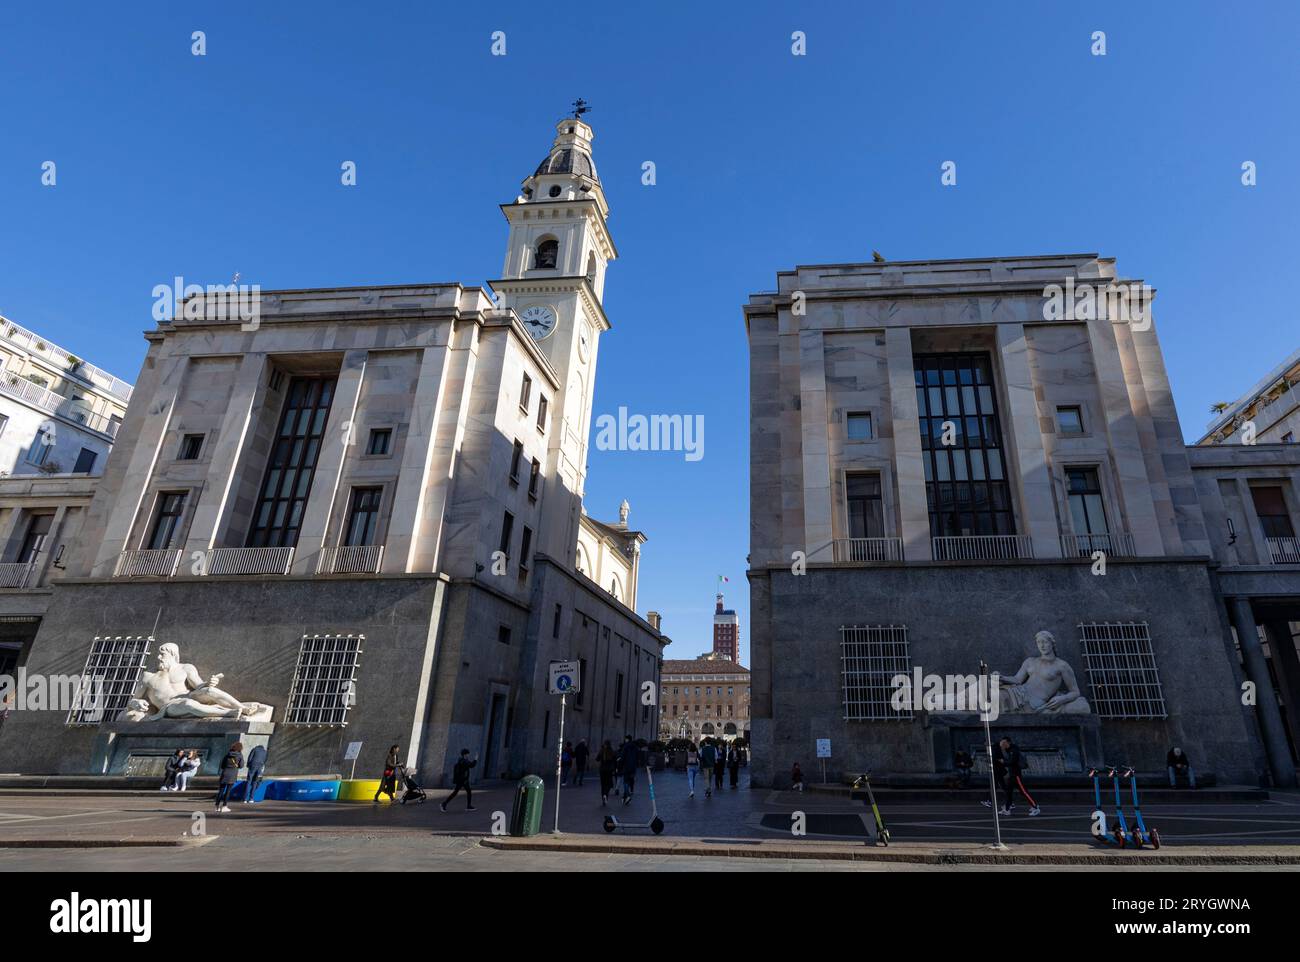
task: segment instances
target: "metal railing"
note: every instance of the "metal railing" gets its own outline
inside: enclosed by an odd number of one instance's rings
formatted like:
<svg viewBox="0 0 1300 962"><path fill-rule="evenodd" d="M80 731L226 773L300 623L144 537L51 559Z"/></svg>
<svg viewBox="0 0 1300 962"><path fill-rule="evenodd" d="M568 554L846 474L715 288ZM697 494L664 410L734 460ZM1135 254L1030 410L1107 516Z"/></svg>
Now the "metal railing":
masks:
<svg viewBox="0 0 1300 962"><path fill-rule="evenodd" d="M118 423L92 411L84 405L39 385L20 375L6 372L0 374L0 392L52 413L65 417L100 433L113 437L117 434Z"/></svg>
<svg viewBox="0 0 1300 962"><path fill-rule="evenodd" d="M979 535L975 536L945 536L932 538L933 559L937 561L977 561L1030 559L1034 557L1032 539L1024 535Z"/></svg>
<svg viewBox="0 0 1300 962"><path fill-rule="evenodd" d="M28 586L28 580L34 568L34 561L24 563L6 563L0 564L0 588L24 588Z"/></svg>
<svg viewBox="0 0 1300 962"><path fill-rule="evenodd" d="M1090 558L1097 550L1110 557L1132 557L1136 555L1134 540L1131 534L1127 532L1114 533L1066 534L1061 536L1062 556L1068 558L1073 557Z"/></svg>
<svg viewBox="0 0 1300 962"><path fill-rule="evenodd" d="M900 562L904 560L902 539L895 537L876 537L868 538L838 539L834 541L834 562L842 563Z"/></svg>
<svg viewBox="0 0 1300 962"><path fill-rule="evenodd" d="M6 318L0 317L0 333L10 341L39 356L48 357L67 367L69 371L88 383L98 386L125 402L131 399L132 385L97 367L78 358L56 345Z"/></svg>
<svg viewBox="0 0 1300 962"><path fill-rule="evenodd" d="M317 568L317 574L370 573L378 573L381 564L383 553L383 545L366 545L364 546L341 546L321 548Z"/></svg>
<svg viewBox="0 0 1300 962"><path fill-rule="evenodd" d="M171 577L175 575L182 553L182 549L140 549L123 551L119 556L114 571L114 577Z"/></svg>
<svg viewBox="0 0 1300 962"><path fill-rule="evenodd" d="M291 566L294 552L293 547L243 547L239 548L212 548L207 553L206 575L287 575Z"/></svg>
<svg viewBox="0 0 1300 962"><path fill-rule="evenodd" d="M1271 564L1300 564L1300 538L1292 537L1268 537L1267 541L1269 548Z"/></svg>

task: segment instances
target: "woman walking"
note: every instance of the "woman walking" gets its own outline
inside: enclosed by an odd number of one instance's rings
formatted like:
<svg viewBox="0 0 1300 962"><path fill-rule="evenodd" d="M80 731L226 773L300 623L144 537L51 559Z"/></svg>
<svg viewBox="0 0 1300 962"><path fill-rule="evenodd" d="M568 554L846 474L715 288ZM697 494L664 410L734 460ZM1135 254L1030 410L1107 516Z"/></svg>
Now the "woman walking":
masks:
<svg viewBox="0 0 1300 962"><path fill-rule="evenodd" d="M693 798L695 794L695 785L700 766L700 760L698 751L696 746L693 742L688 745L686 764L686 772L687 776L689 793L688 797Z"/></svg>
<svg viewBox="0 0 1300 962"><path fill-rule="evenodd" d="M738 750L733 743L728 752L727 762L730 780L730 787L735 790L738 786L738 781L740 762L740 755Z"/></svg>
<svg viewBox="0 0 1300 962"><path fill-rule="evenodd" d="M242 743L236 742L231 747L221 762L219 788L216 800L216 811L228 814L231 810L227 804L231 792L238 779L239 770L243 767Z"/></svg>
<svg viewBox="0 0 1300 962"><path fill-rule="evenodd" d="M400 762L400 754L399 745L395 744L390 747L385 763L385 766L379 788L375 794L373 801L377 803L381 794L388 794L390 802L395 801L395 792L397 777L397 768Z"/></svg>
<svg viewBox="0 0 1300 962"><path fill-rule="evenodd" d="M613 788L617 764L617 756L609 740L605 740L597 754L597 758L601 795L601 805L604 806L607 802L608 797Z"/></svg>

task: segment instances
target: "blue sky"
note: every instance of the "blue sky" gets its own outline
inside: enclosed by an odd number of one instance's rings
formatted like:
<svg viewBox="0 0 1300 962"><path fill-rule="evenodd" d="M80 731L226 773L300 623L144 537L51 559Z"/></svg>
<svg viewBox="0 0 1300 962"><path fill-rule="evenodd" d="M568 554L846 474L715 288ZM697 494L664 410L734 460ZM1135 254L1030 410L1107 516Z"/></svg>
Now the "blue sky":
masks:
<svg viewBox="0 0 1300 962"><path fill-rule="evenodd" d="M705 459L688 464L680 454L592 451L587 507L608 519L626 496L634 525L647 531L639 609L660 609L677 658L708 649L716 575L729 575L728 602L739 609L747 660L747 356L740 304L795 264L869 259L874 248L893 260L1098 251L1159 289L1155 312L1186 436L1196 438L1214 401L1233 399L1300 343L1292 292L1300 228L1298 7L1292 5L992 3L873 2L541 5L534 3L193 3L5 5L0 28L0 312L129 380L138 373L155 283L241 280L271 288L487 280L499 274L507 230L498 208L547 152L555 123L577 95L593 103L596 155L621 256L608 275L605 305L615 327L602 342L595 410L705 415ZM339 185L342 161L358 164L358 187ZM957 162L957 187L940 186L940 164ZM1107 32L1107 56L1090 55L1092 31ZM1258 186L1241 186L1241 163L1258 164ZM207 56L190 55L192 31L206 31ZM57 162L57 186L40 185L43 161ZM494 30L506 31L507 56L490 56ZM792 31L806 32L807 56L791 56ZM643 161L656 162L657 185L640 184Z"/></svg>

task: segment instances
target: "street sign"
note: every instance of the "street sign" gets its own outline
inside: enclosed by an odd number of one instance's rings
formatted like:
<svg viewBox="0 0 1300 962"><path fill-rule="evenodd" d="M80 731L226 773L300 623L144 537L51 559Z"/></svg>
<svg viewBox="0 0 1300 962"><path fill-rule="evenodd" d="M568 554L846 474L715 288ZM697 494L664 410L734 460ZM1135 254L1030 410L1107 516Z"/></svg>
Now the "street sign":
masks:
<svg viewBox="0 0 1300 962"><path fill-rule="evenodd" d="M549 667L549 693L562 695L570 693L575 693L581 691L580 665L579 661L552 661Z"/></svg>
<svg viewBox="0 0 1300 962"><path fill-rule="evenodd" d="M355 760L359 758L360 751L363 743L359 741L348 743L348 745L345 753L344 760Z"/></svg>
<svg viewBox="0 0 1300 962"><path fill-rule="evenodd" d="M818 758L828 758L832 757L831 752L831 740L826 738L820 738L816 740L816 753Z"/></svg>

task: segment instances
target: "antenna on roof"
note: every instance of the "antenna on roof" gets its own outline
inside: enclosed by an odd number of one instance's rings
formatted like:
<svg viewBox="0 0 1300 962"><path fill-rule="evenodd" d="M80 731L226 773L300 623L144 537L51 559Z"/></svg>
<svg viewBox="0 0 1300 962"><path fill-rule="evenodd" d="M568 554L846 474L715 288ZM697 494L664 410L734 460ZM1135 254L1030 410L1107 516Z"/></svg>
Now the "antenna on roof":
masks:
<svg viewBox="0 0 1300 962"><path fill-rule="evenodd" d="M580 117L592 109L589 105L583 98L579 98L572 103L574 119L580 119Z"/></svg>

